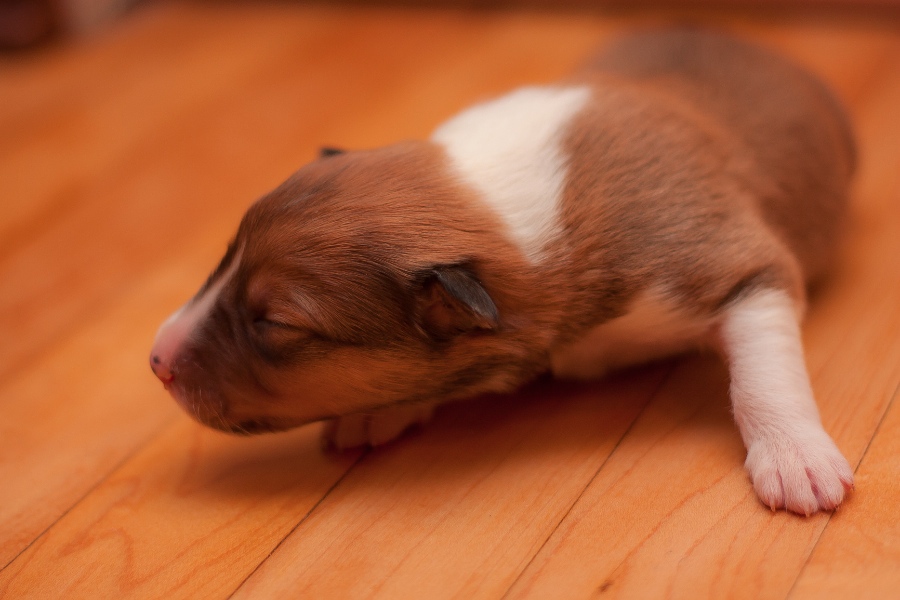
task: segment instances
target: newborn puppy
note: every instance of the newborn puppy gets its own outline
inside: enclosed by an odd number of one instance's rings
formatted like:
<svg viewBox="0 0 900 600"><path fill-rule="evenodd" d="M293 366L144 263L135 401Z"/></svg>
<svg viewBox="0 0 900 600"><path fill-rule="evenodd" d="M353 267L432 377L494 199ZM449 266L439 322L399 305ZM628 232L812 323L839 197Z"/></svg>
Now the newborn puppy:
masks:
<svg viewBox="0 0 900 600"><path fill-rule="evenodd" d="M719 348L730 366L733 413L748 451L746 465L760 499L769 506L808 514L837 507L852 484L852 470L821 425L805 367L798 324L805 310L805 286L823 272L833 251L854 165L853 141L845 117L826 89L809 74L762 50L724 36L689 30L644 33L622 40L570 78L552 86L525 88L465 111L439 127L428 141L405 142L375 150L343 153L330 149L249 208L224 258L194 298L162 325L150 357L153 370L180 404L204 424L240 434L279 430L330 418L325 436L338 447L385 442L428 416L434 404L491 392L508 392L546 371L563 378L597 378L614 368L659 358L707 343Z"/></svg>

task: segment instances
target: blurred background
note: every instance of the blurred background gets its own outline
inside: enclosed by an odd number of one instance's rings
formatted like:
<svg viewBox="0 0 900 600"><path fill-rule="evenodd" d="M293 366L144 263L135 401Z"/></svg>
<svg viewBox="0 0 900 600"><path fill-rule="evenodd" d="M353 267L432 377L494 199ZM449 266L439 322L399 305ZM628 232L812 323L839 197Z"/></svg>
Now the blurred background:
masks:
<svg viewBox="0 0 900 600"><path fill-rule="evenodd" d="M88 34L110 23L137 4L151 2L155 0L0 0L0 48L26 48L67 37ZM720 6L742 7L769 6L802 8L807 7L827 8L844 7L869 10L890 8L900 6L900 0L693 0L648 1L614 0L332 0L318 3L365 5L388 5L402 7L442 6L474 9L524 7L551 9L574 9L644 7L680 7L698 8ZM310 2L295 2L299 4L310 4Z"/></svg>

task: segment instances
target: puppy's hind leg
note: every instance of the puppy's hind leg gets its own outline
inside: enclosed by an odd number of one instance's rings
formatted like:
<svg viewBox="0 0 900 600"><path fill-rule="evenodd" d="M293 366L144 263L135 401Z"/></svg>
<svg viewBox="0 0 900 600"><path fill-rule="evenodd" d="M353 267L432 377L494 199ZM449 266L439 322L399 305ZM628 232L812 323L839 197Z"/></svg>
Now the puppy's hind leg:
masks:
<svg viewBox="0 0 900 600"><path fill-rule="evenodd" d="M730 393L735 419L748 452L745 464L759 498L773 509L782 508L805 515L838 507L853 484L853 474L848 463L822 426L806 370L795 303L785 291L770 289L753 291L726 309L720 332L731 375Z"/></svg>

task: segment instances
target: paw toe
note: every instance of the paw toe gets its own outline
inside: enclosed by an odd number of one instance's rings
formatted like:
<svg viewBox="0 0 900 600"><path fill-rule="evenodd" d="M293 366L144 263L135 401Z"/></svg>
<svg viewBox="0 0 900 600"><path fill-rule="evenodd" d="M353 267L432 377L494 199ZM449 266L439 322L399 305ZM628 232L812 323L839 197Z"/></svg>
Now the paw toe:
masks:
<svg viewBox="0 0 900 600"><path fill-rule="evenodd" d="M838 507L853 484L852 471L844 458L829 439L829 444L804 444L781 440L772 444L764 443L756 444L749 450L746 466L752 478L755 489L761 501L773 509L785 508L790 511L808 516L820 510L832 510Z"/></svg>

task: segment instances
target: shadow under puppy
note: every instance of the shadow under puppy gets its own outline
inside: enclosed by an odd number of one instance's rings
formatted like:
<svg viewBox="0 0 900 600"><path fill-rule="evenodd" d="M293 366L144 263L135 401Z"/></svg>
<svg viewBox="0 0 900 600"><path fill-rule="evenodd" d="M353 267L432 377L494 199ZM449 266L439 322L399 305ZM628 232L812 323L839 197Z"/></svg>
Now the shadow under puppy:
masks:
<svg viewBox="0 0 900 600"><path fill-rule="evenodd" d="M641 33L619 41L582 70L556 85L524 88L464 111L438 128L430 139L359 152L328 151L249 208L223 260L194 298L162 325L150 357L153 370L180 404L205 425L237 433L276 431L327 418L326 440L339 447L382 443L428 417L435 403L513 390L545 371L564 378L596 378L611 369L658 358L707 343L719 349L729 364L734 416L748 451L746 465L760 499L767 505L806 514L838 506L853 483L851 468L821 425L805 367L798 324L805 310L806 285L823 272L833 252L854 166L854 144L845 117L827 90L815 78L772 54L722 35L688 29Z"/></svg>

